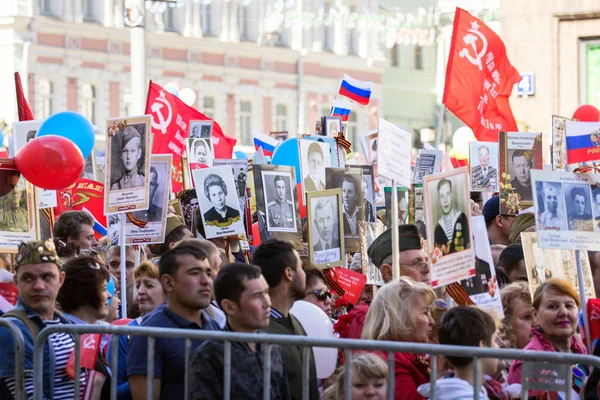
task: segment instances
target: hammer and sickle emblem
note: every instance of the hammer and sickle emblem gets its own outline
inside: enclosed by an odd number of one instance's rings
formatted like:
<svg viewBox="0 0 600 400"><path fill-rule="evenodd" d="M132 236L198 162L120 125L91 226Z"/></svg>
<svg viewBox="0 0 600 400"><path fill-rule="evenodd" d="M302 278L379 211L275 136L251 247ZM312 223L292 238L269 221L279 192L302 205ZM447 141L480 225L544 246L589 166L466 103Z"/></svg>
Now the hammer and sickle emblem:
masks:
<svg viewBox="0 0 600 400"><path fill-rule="evenodd" d="M151 106L151 110L153 115L152 122L152 127L161 131L163 135L167 133L167 129L171 122L172 118L172 109L170 103L165 99L165 94L162 90L159 96ZM162 113L165 108L168 112L166 116ZM158 122L156 121L155 116L158 120Z"/></svg>
<svg viewBox="0 0 600 400"><path fill-rule="evenodd" d="M488 45L486 37L478 30L479 26L475 20L471 24L471 29L468 30L469 33L463 37L463 42L464 40L466 46L471 46L472 51L474 55L471 54L471 50L466 47L462 49L459 53L461 58L465 58L474 65L478 66L480 70L483 70L482 59L486 53ZM482 42L481 49L478 53L477 49L477 45L479 38Z"/></svg>
<svg viewBox="0 0 600 400"><path fill-rule="evenodd" d="M84 339L83 345L85 349L94 349L96 342L95 338L92 334Z"/></svg>

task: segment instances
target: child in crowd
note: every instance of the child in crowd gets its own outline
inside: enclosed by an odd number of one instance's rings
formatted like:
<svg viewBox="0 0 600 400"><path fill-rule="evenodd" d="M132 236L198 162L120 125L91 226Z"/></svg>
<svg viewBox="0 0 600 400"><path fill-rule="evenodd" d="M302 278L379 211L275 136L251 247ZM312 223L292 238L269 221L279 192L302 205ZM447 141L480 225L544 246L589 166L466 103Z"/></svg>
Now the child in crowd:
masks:
<svg viewBox="0 0 600 400"><path fill-rule="evenodd" d="M490 315L476 307L461 306L452 308L445 313L441 319L438 334L440 344L479 347L497 347L496 341L497 337L498 325ZM454 371L454 377L437 379L436 384L436 398L441 400L464 399L473 399L475 386L480 386L479 399L484 400L488 399L486 391L479 381L478 385L474 381L474 370L473 359L469 357L448 357L446 359ZM496 372L498 364L497 359L478 359L482 378L486 375L493 376ZM431 388L429 383L419 386L418 393L427 398L431 397Z"/></svg>
<svg viewBox="0 0 600 400"><path fill-rule="evenodd" d="M382 400L386 399L387 391L387 377L388 369L386 363L379 356L372 354L360 354L352 358L352 378L351 376L352 389L351 398L354 400ZM323 393L322 400L332 400L345 399L345 366L340 366L333 378L334 383Z"/></svg>

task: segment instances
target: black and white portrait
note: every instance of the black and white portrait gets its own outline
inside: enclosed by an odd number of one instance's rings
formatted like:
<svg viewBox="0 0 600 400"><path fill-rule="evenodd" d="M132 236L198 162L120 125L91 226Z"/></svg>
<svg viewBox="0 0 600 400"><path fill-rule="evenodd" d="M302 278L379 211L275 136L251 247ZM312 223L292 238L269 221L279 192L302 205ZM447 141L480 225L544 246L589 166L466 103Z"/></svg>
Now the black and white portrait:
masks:
<svg viewBox="0 0 600 400"><path fill-rule="evenodd" d="M269 136L275 138L278 142L279 144L288 139L289 135L290 134L286 131L281 131L277 132L270 132Z"/></svg>
<svg viewBox="0 0 600 400"><path fill-rule="evenodd" d="M469 215L467 208L469 204L469 199L467 195L467 173L463 174L449 174L440 179L433 179L428 181L426 189L429 195L432 219L428 223L428 238L433 241L435 247L440 249L445 254L449 254L462 251L471 247L471 237Z"/></svg>
<svg viewBox="0 0 600 400"><path fill-rule="evenodd" d="M342 132L342 122L340 117L325 116L323 119L324 120L323 124L324 136L329 136L333 137L338 135L338 133Z"/></svg>
<svg viewBox="0 0 600 400"><path fill-rule="evenodd" d="M179 201L184 219L185 223L192 232L196 231L195 230L194 212L199 209L199 203L198 198L196 193L196 189L187 189L182 192L179 196Z"/></svg>
<svg viewBox="0 0 600 400"><path fill-rule="evenodd" d="M596 185L592 187L592 206L594 218L598 222L600 219L600 186ZM596 222L596 228L600 228L600 225Z"/></svg>
<svg viewBox="0 0 600 400"><path fill-rule="evenodd" d="M567 225L564 197L562 185L558 182L537 181L535 186L536 192L538 208L538 230L567 230Z"/></svg>
<svg viewBox="0 0 600 400"><path fill-rule="evenodd" d="M226 236L244 233L244 223L242 217L232 172L230 167L215 167L211 168L194 170L193 175L199 202L205 230L207 238Z"/></svg>
<svg viewBox="0 0 600 400"><path fill-rule="evenodd" d="M122 133L112 138L113 145L111 149L111 190L119 190L141 188L146 187L146 178L144 173L146 160L145 153L146 124L133 124L125 126ZM115 141L115 137L121 139Z"/></svg>
<svg viewBox="0 0 600 400"><path fill-rule="evenodd" d="M205 139L201 138L197 139L190 139L192 138L186 140L188 159L189 164L199 164L205 166L212 166L214 158L213 151L212 143L212 139L209 138Z"/></svg>
<svg viewBox="0 0 600 400"><path fill-rule="evenodd" d="M221 166L229 166L232 171L236 187L236 191L237 195L240 200L240 205L243 212L245 205L247 183L248 173L248 160L242 159L221 159L215 158L213 161L212 166L216 167Z"/></svg>
<svg viewBox="0 0 600 400"><path fill-rule="evenodd" d="M93 149L89 156L86 158L85 163L84 171L82 173L80 177L83 178L88 179L95 180L95 149Z"/></svg>
<svg viewBox="0 0 600 400"><path fill-rule="evenodd" d="M296 219L296 215L293 197L292 180L291 174L266 171L262 171L263 186L266 208L266 219L268 231L275 232L297 232Z"/></svg>
<svg viewBox="0 0 600 400"><path fill-rule="evenodd" d="M42 121L22 121L13 123L12 142L10 146L13 150L10 155L14 157L27 143L35 138L37 132L42 125Z"/></svg>
<svg viewBox="0 0 600 400"><path fill-rule="evenodd" d="M361 165L363 166L356 166L362 168L362 184L364 204L363 208L364 212L364 220L367 222L376 222L375 190L374 188L374 184L373 167L371 166Z"/></svg>
<svg viewBox="0 0 600 400"><path fill-rule="evenodd" d="M398 225L409 224L409 192L407 188L403 187L397 187L398 207ZM384 187L385 199L386 221L386 226L390 227L392 224L391 220L392 214L392 187Z"/></svg>
<svg viewBox="0 0 600 400"><path fill-rule="evenodd" d="M508 160L504 160L508 163L508 171L511 177L510 183L514 191L521 195L521 201L533 201L530 172L535 162L534 151L512 150L508 149Z"/></svg>
<svg viewBox="0 0 600 400"><path fill-rule="evenodd" d="M211 138L212 134L213 126L213 121L203 120L190 120L190 126L188 130L189 134L188 133L189 138L197 139L198 138L207 139Z"/></svg>
<svg viewBox="0 0 600 400"><path fill-rule="evenodd" d="M359 237L359 222L364 220L364 202L362 172L362 168L329 168L326 170L327 182L327 189L341 188L342 192L342 210L343 216L342 220L345 236Z"/></svg>
<svg viewBox="0 0 600 400"><path fill-rule="evenodd" d="M469 143L469 163L471 170L471 187L473 191L495 191L498 187L498 144L491 142L481 142L473 141Z"/></svg>
<svg viewBox="0 0 600 400"><path fill-rule="evenodd" d="M344 262L343 257L345 253L342 249L344 236L340 221L341 215L340 201L341 199L341 193L340 189L336 189L315 193L308 193L307 200L309 231L309 253L312 257L311 261L316 265L325 267L327 264L336 263L341 266Z"/></svg>
<svg viewBox="0 0 600 400"><path fill-rule="evenodd" d="M330 149L327 143L303 139L299 139L301 172L303 177L303 186L305 192L325 190L326 186L325 181L325 168L331 167Z"/></svg>
<svg viewBox="0 0 600 400"><path fill-rule="evenodd" d="M563 186L564 190L565 204L567 211L568 229L571 231L594 231L594 226L592 214L592 209L590 187L588 184L564 183Z"/></svg>

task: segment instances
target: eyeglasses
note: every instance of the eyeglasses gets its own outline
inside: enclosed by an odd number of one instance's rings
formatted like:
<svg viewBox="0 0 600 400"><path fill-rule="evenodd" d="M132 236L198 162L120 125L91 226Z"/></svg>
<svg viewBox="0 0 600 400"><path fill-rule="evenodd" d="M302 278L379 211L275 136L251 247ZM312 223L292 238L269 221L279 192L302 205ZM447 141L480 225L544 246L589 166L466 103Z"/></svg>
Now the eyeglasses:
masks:
<svg viewBox="0 0 600 400"><path fill-rule="evenodd" d="M427 272L429 268L429 266L428 262L424 261L420 261L418 262L417 262L409 264L402 264L401 262L400 266L405 266L416 269L420 272L423 273Z"/></svg>
<svg viewBox="0 0 600 400"><path fill-rule="evenodd" d="M328 290L322 289L311 291L306 293L307 296L313 294L316 296L317 300L322 301L326 300L326 298L330 298L331 300L332 295L330 291Z"/></svg>

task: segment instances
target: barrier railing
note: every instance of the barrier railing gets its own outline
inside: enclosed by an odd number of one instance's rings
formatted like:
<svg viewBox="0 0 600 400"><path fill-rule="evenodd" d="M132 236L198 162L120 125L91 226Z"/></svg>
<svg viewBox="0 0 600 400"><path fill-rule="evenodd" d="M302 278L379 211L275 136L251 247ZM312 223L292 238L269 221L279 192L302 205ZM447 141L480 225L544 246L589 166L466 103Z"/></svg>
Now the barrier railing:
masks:
<svg viewBox="0 0 600 400"><path fill-rule="evenodd" d="M481 373L478 360L484 358L519 360L523 361L523 380L521 394L521 399L526 399L528 390L537 389L541 386L544 390L557 391L563 388L567 400L571 400L571 392L572 378L570 365L580 364L600 368L600 358L592 356L574 354L458 346L381 341L340 339L323 339L298 336L263 334L247 334L230 332L121 326L105 325L59 325L46 328L39 333L34 346L34 400L43 400L43 346L51 334L59 332L75 334L75 376L79 376L80 368L80 335L89 333L104 334L112 334L112 349L117 349L118 335L143 336L148 337L147 399L153 399L154 349L154 338L180 338L185 340L185 400L188 398L191 340L214 340L224 342L224 400L231 400L231 342L262 343L263 362L264 400L270 400L270 378L271 362L270 353L272 345L290 345L303 347L302 386L302 400L309 400L309 347L325 347L343 349L346 355L345 374L345 396L347 400L351 399L352 355L353 350L377 351L388 354L388 384L387 399L394 399L394 353L430 354L431 399L435 400L437 368L437 357L442 356L473 357L474 382L481 382ZM117 350L113 350L111 357L111 366L113 372L118 370ZM116 399L116 379L111 379L111 399ZM480 383L474 387L474 399L479 400ZM79 381L75 379L75 393L79 392Z"/></svg>
<svg viewBox="0 0 600 400"><path fill-rule="evenodd" d="M16 325L5 318L0 318L0 326L7 328L11 333L13 337L15 349L14 348L15 354L15 391L14 400L24 400L26 397L24 391L24 340L22 332Z"/></svg>

